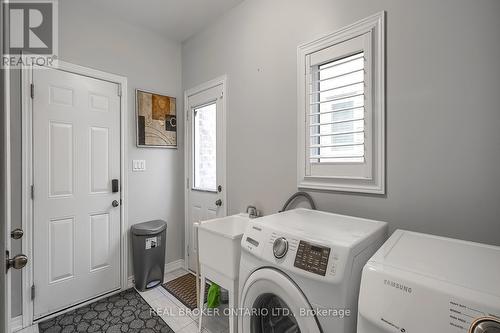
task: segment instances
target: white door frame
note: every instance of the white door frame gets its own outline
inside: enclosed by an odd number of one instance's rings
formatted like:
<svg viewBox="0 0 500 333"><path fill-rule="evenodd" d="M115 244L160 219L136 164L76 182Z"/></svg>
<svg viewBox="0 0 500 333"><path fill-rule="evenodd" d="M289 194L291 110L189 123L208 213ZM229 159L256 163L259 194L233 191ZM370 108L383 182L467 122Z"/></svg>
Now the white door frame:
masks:
<svg viewBox="0 0 500 333"><path fill-rule="evenodd" d="M0 227L4 229L6 239L0 240L0 242L5 242L5 250L9 251L9 257L16 255L12 253L10 231L11 233L11 142L10 138L11 128L11 108L10 91L11 81L10 76L11 70L8 68L3 68L0 79L2 82L3 93L0 99L0 104L4 110L3 119L0 123L2 130L3 140L1 140L3 146L3 158L0 162L4 165L1 169L3 173L0 177L4 178L4 184L5 188L0 190L5 191L0 197L3 201L4 211L0 216L3 223ZM0 330L6 330L7 333L12 329L11 322L11 274L4 271L0 274L5 274L5 283L0 286L1 288L5 288L4 293L5 298L4 303L0 308L5 309L4 317L6 321L1 325ZM0 27L0 54L4 57L4 46L8 41L8 37L3 38L6 30L4 28L9 26L9 15L4 15L4 1L0 1L0 16L4 21ZM0 255L5 256L5 251ZM6 261L2 260L4 266ZM2 267L2 270L6 269Z"/></svg>
<svg viewBox="0 0 500 333"><path fill-rule="evenodd" d="M31 95L31 84L33 80L33 67L23 67L21 92L22 104L22 226L24 233L22 245L22 252L28 256L29 260L22 273L22 307L23 327L32 326L34 319L34 303L31 297L31 288L34 280L33 261L33 202L31 198L31 186L33 182L32 138L33 130L32 124L33 106ZM51 68L102 80L118 84L120 99L120 147L121 203L120 208L121 218L120 225L121 229L120 244L120 282L121 290L127 289L128 279L128 241L126 224L127 220L128 178L126 164L128 151L127 140L128 127L127 122L128 117L127 100L128 93L126 77L97 70L61 61ZM69 311L71 308L63 311Z"/></svg>
<svg viewBox="0 0 500 333"><path fill-rule="evenodd" d="M227 189L227 182L226 155L227 145L226 141L227 135L227 95L227 75L223 75L214 79L187 90L184 93L184 128L185 156L184 171L188 170L190 161L191 152L191 148L190 144L192 140L189 137L189 127L188 116L190 112L190 109L188 101L189 97L217 86L222 85L222 103L223 107L222 114L222 124L223 128L221 132L223 137L221 138L222 144L222 149L219 154L222 154L222 178L219 183L223 186L222 198L223 204L221 208L223 209L224 216L226 216L228 212ZM185 173L185 201L185 229L184 252L184 268L189 271L188 248L190 235L189 230L189 193L190 191L189 180L192 176Z"/></svg>

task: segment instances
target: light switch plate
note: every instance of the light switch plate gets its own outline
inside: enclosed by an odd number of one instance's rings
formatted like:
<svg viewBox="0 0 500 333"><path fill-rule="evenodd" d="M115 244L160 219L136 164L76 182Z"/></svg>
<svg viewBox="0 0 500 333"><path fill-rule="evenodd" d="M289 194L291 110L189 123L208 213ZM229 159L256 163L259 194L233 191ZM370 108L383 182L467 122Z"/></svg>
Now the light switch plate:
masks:
<svg viewBox="0 0 500 333"><path fill-rule="evenodd" d="M144 160L133 160L133 162L132 171L137 172L141 171L145 171L146 169L146 161Z"/></svg>

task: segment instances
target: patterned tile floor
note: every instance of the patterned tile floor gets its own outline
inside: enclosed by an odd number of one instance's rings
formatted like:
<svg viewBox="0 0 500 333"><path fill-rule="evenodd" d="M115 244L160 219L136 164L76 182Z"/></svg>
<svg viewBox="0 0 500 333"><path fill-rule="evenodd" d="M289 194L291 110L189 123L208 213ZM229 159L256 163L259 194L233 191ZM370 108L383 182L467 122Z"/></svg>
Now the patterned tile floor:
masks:
<svg viewBox="0 0 500 333"><path fill-rule="evenodd" d="M192 314L188 312L188 308L161 286L151 290L139 293L143 299L154 309L161 309L163 313L159 313L164 322L176 333L198 333L198 318ZM222 317L204 317L203 324L203 333L228 333L228 318ZM186 273L185 269L179 269L165 274L165 282L172 280ZM19 333L39 333L38 325L33 326L17 332Z"/></svg>

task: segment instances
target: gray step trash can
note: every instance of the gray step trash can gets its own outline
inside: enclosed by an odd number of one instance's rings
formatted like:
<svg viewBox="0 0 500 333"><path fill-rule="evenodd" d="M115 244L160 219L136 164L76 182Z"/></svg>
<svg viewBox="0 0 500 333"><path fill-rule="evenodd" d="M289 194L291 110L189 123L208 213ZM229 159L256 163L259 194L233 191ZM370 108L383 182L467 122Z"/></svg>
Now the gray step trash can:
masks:
<svg viewBox="0 0 500 333"><path fill-rule="evenodd" d="M154 220L133 225L131 228L134 272L135 285L138 290L143 291L154 287L163 283L165 262L166 234L167 223L162 220Z"/></svg>

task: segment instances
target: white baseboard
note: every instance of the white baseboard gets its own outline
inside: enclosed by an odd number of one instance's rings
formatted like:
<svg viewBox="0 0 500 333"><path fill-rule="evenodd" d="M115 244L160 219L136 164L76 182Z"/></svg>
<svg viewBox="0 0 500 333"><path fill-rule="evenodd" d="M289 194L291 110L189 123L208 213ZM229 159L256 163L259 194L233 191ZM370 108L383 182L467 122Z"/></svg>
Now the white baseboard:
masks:
<svg viewBox="0 0 500 333"><path fill-rule="evenodd" d="M15 332L21 330L23 327L23 316L21 315L16 317L11 318L10 326L11 328L11 332Z"/></svg>
<svg viewBox="0 0 500 333"><path fill-rule="evenodd" d="M16 328L11 326L11 332L22 333L39 333L38 323L33 325L25 328L19 327ZM17 318L12 318L13 320Z"/></svg>
<svg viewBox="0 0 500 333"><path fill-rule="evenodd" d="M166 264L165 267L164 273L166 274L175 270L179 269L184 268L185 262L184 264L184 259L179 259L177 260ZM134 287L134 277L133 275L128 278L127 287L127 288L131 288Z"/></svg>
<svg viewBox="0 0 500 333"><path fill-rule="evenodd" d="M178 259L178 260L168 263L165 266L165 273L168 273L178 269L184 268L185 264L184 259Z"/></svg>

